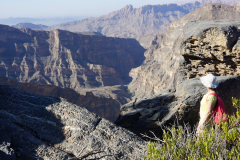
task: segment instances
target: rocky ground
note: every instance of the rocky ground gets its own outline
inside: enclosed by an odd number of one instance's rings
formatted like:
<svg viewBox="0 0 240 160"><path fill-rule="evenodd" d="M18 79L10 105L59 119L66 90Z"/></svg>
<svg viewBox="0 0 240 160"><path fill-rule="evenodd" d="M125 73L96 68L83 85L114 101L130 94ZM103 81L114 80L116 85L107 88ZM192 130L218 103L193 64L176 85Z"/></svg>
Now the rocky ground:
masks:
<svg viewBox="0 0 240 160"><path fill-rule="evenodd" d="M27 159L100 159L141 159L146 153L146 147L147 143L129 131L118 126L90 112L83 108L68 102L63 99L44 96L33 94L9 87L4 85L0 85L0 134L0 157L4 160Z"/></svg>
<svg viewBox="0 0 240 160"><path fill-rule="evenodd" d="M126 91L127 88L123 86L119 86L114 88L109 86L109 90L105 87L100 89L99 88L90 90L89 89L81 90L81 94L78 93L72 89L68 88L65 88L52 85L43 85L36 83L20 83L7 78L3 77L0 76L0 84L6 85L14 88L22 90L28 92L42 95L56 97L56 98L61 97L72 103L85 108L91 112L95 113L101 117L103 117L108 120L112 122L116 120L120 113L120 105L126 103L131 99L127 100L124 98L122 98L120 102L117 100L121 98L120 97L130 97L130 96ZM115 97L115 99L112 98L113 93L111 92L116 92L114 95L119 97ZM108 94L104 94L104 93L108 92Z"/></svg>

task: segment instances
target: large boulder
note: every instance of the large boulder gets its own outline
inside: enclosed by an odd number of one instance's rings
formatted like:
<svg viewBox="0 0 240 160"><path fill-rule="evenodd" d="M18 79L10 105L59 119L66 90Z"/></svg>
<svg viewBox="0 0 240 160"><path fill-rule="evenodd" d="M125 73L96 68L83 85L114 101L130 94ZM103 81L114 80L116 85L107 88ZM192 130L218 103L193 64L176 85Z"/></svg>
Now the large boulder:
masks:
<svg viewBox="0 0 240 160"><path fill-rule="evenodd" d="M0 136L0 157L5 160L16 159L141 159L146 153L147 143L133 133L110 122L90 112L86 109L68 102L61 98L50 97L34 94L11 88L4 85L0 85Z"/></svg>
<svg viewBox="0 0 240 160"><path fill-rule="evenodd" d="M133 101L121 106L121 114L115 123L130 130L131 131L141 136L141 134L146 134L150 136L153 136L150 131L154 132L156 136L161 136L162 132L161 126L169 126L177 122L181 125L185 123L185 124L189 123L192 127L198 123L199 117L200 101L207 90L200 82L199 78L196 78L187 80L178 85L177 89L167 89L162 91L155 95L149 96L142 98L137 98ZM220 84L217 89L219 94L223 101L227 112L231 115L235 113L236 110L233 106L231 101L232 97L240 98L240 76L218 76L216 81Z"/></svg>

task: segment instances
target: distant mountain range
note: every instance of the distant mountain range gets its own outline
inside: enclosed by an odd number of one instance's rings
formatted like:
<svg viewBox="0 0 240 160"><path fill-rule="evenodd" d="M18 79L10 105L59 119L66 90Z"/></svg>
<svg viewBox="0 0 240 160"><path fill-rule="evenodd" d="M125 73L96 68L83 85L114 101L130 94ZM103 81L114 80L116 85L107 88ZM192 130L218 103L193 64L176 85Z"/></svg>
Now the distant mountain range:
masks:
<svg viewBox="0 0 240 160"><path fill-rule="evenodd" d="M54 27L55 28L72 31L73 32L78 32L89 31L100 32L104 35L111 37L129 37L133 38L147 35L152 35L160 32L164 32L169 24L174 21L181 18L187 14L209 3L221 3L235 6L240 5L240 2L237 0L199 0L201 1L184 2L186 3L178 4L174 3L170 4L156 5L149 5L143 6L139 8L135 8L131 5L129 5L121 9L122 10L115 11L103 16L94 18L89 18L82 20L64 24Z"/></svg>
<svg viewBox="0 0 240 160"><path fill-rule="evenodd" d="M48 26L39 24L37 25L38 24L28 23L18 23L20 24L12 25L12 27L17 28L22 28L22 29L26 28L30 28L36 30L44 30L48 29Z"/></svg>
<svg viewBox="0 0 240 160"><path fill-rule="evenodd" d="M16 28L28 28L36 30L49 30L56 29L67 30L72 32L76 32L89 35L102 34L111 37L132 38L136 38L139 42L144 48L149 48L152 40L155 34L164 32L171 22L175 21L181 18L187 14L209 3L219 3L236 6L240 5L240 2L237 0L201 0L197 1L179 2L170 4L156 5L149 5L143 6L139 8L133 8L132 4L121 9L99 17L86 18L86 19L75 21L70 22L71 18L66 20L70 23L66 23L56 26L52 26L34 25L37 23L30 21L35 24L26 23L22 23L12 26ZM1 18L0 21L1 24Z"/></svg>
<svg viewBox="0 0 240 160"><path fill-rule="evenodd" d="M51 18L35 18L21 17L11 18L13 17L8 18L4 18L0 19L0 24L11 25L15 25L19 23L30 23L46 25L48 26L59 25L63 23L72 22L72 21L81 20L87 17L81 17L77 16L79 17L74 17L58 18L59 17L53 18L55 17Z"/></svg>

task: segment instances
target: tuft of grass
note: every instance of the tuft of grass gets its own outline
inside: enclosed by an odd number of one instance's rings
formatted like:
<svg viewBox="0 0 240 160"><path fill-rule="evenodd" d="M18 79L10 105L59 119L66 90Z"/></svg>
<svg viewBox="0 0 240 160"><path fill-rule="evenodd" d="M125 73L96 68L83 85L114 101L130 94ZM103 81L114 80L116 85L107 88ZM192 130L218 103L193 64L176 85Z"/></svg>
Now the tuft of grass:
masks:
<svg viewBox="0 0 240 160"><path fill-rule="evenodd" d="M205 129L201 135L202 136L196 136L195 130L192 131L190 127L186 125L184 126L172 126L171 128L167 127L163 130L163 134L162 139L157 139L157 141L155 137L156 142L148 142L148 151L147 155L142 159L147 160L161 160L178 159L201 160L224 159L240 159L240 113L239 109L240 103L240 99L232 98L233 105L237 108L236 116L229 116L229 121L227 122L221 121L220 125L216 125L209 130Z"/></svg>

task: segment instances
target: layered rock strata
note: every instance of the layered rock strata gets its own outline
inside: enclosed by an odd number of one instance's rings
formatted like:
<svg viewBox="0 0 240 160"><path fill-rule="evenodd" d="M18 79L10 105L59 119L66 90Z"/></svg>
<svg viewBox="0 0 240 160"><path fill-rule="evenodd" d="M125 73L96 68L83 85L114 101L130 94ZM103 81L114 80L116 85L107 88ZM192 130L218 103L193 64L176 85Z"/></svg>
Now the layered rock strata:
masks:
<svg viewBox="0 0 240 160"><path fill-rule="evenodd" d="M129 83L131 79L128 74L131 69L138 66L143 62L144 58L143 54L145 50L135 39L131 39L111 38L100 35L84 35L80 33L72 33L68 31L57 30L49 31L38 31L27 29L20 30L4 25L0 25L0 76L6 77L18 82L27 83L35 83L53 85L60 87L70 88L82 95L86 95L87 92L91 92L95 95L88 94L87 97L89 102L83 101L81 105L85 102L90 105L88 109L112 121L116 118L119 113L119 107L116 111L116 107L129 101L130 97L125 88L121 86ZM109 110L113 111L110 117ZM110 103L106 98L112 99ZM59 95L61 94L54 94L51 96ZM30 89L34 92L36 90ZM89 89L94 90L94 91L87 90ZM99 100L103 97L102 101ZM92 104L89 103L93 100Z"/></svg>
<svg viewBox="0 0 240 160"><path fill-rule="evenodd" d="M183 38L183 42L181 46L181 54L184 58L184 62L180 64L179 80L202 76L208 73L212 73L215 75L223 76L226 75L240 75L240 52L239 47L240 43L239 39L240 35L240 29L239 21L225 20L221 20L217 21L208 21L190 22L185 25L184 29L185 33L185 37Z"/></svg>
<svg viewBox="0 0 240 160"><path fill-rule="evenodd" d="M38 95L11 88L4 85L0 85L0 130L1 134L0 139L0 157L5 160L22 159L105 159L113 160L120 159L141 159L146 153L147 143L129 131L120 127L118 127L114 124L90 112L83 108L68 102L63 99Z"/></svg>
<svg viewBox="0 0 240 160"><path fill-rule="evenodd" d="M140 136L142 136L142 134L146 134L151 137L155 136L150 132L152 131L157 136L161 136L163 126L170 126L170 127L174 124L181 125L186 124L190 124L193 129L199 121L199 116L200 102L203 96L208 90L203 86L198 78L194 78L187 80L183 81L175 90L169 89L164 90L154 95L141 98L137 98L133 101L121 106L121 114L115 123L121 126L126 128ZM232 106L232 97L240 98L240 76L220 76L216 78L219 85L217 89L220 97L222 98L226 111L231 115L235 113L237 109Z"/></svg>
<svg viewBox="0 0 240 160"><path fill-rule="evenodd" d="M8 26L0 25L0 31L1 35L0 42L0 75L22 82L29 83L37 82L43 84L53 84L59 86L68 87L77 91L81 88L90 88L104 86L110 86L122 84L126 84L131 80L128 74L131 69L132 68L141 64L144 59L143 53L145 50L136 40L132 39L109 38L104 36L93 35L91 36L59 30L54 30L49 32L43 31L36 31L28 29L19 30Z"/></svg>
<svg viewBox="0 0 240 160"><path fill-rule="evenodd" d="M139 98L144 96L156 94L157 93L164 89L171 88L175 88L178 82L184 79L192 78L209 73L213 73L219 75L239 75L240 73L237 66L238 64L238 43L237 43L239 35L238 25L239 21L225 20L221 20L230 18L236 20L240 18L240 11L239 7L230 6L221 4L209 4L197 10L170 24L170 25L167 29L166 33L156 35L150 48L145 53L146 58L141 66L131 70L130 75L133 79L128 88L131 92L135 92L135 98ZM202 20L207 21L215 20L212 22L197 22ZM200 53L204 56L195 56Z"/></svg>

